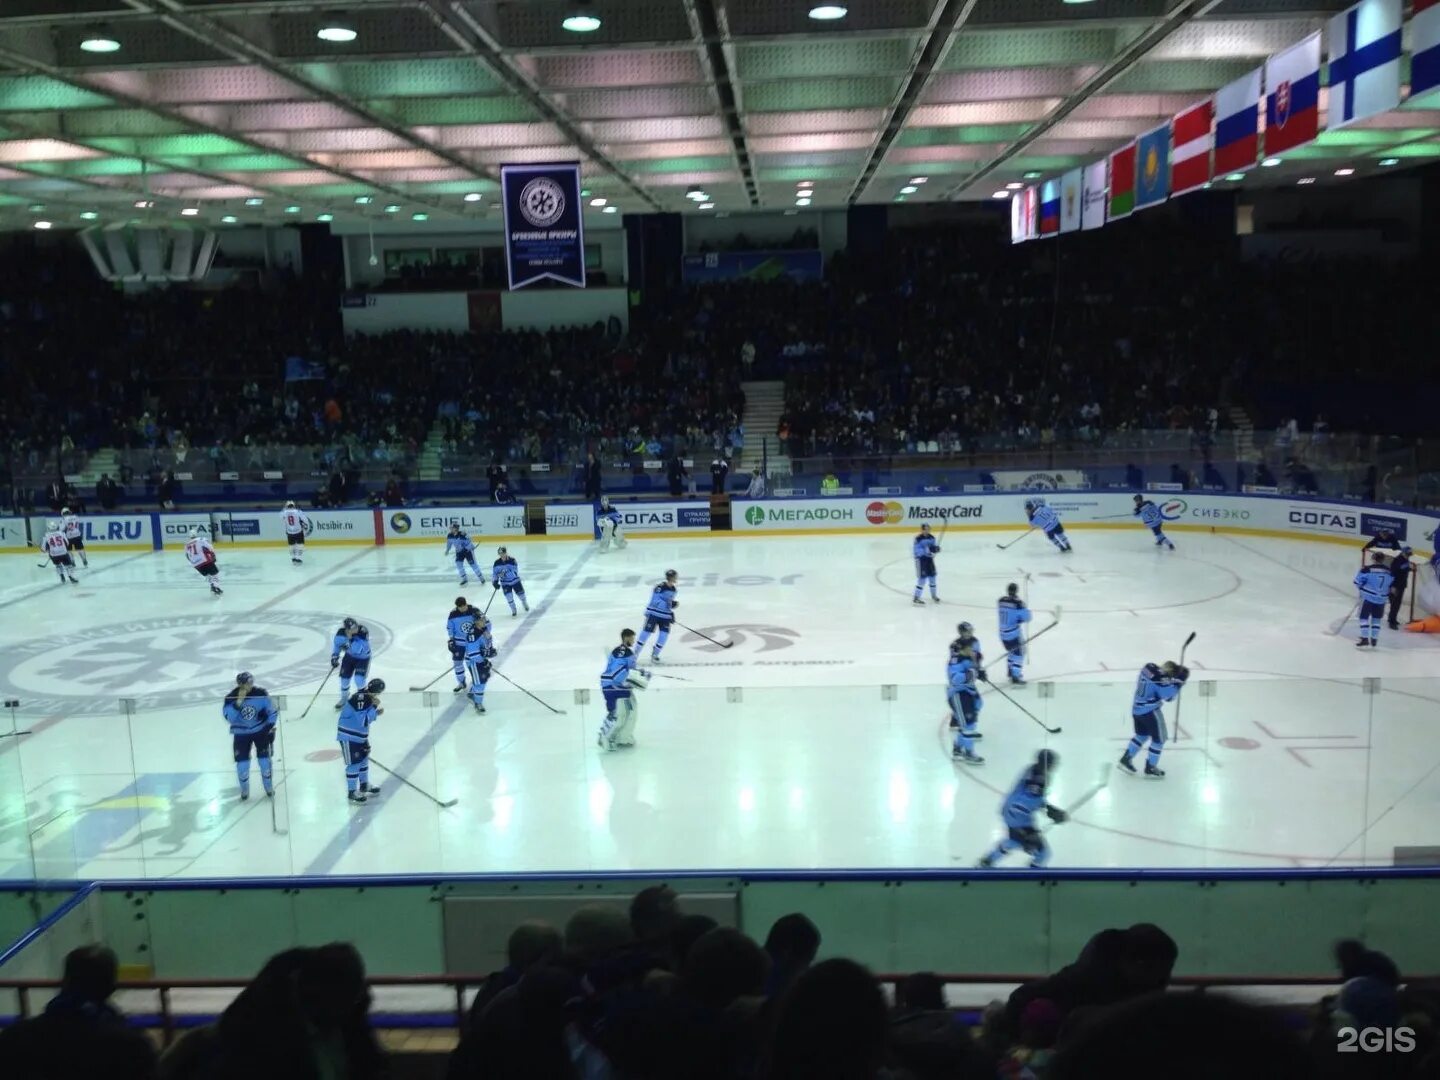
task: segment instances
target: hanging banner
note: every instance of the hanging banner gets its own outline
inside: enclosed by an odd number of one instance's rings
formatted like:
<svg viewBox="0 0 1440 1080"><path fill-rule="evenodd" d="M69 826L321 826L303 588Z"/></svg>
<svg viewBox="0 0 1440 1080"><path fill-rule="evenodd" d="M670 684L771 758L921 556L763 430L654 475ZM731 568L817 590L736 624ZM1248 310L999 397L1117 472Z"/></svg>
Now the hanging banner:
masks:
<svg viewBox="0 0 1440 1080"><path fill-rule="evenodd" d="M585 283L583 219L578 162L526 165L505 165L500 169L506 233L507 270L510 290L518 289L547 278L584 289Z"/></svg>

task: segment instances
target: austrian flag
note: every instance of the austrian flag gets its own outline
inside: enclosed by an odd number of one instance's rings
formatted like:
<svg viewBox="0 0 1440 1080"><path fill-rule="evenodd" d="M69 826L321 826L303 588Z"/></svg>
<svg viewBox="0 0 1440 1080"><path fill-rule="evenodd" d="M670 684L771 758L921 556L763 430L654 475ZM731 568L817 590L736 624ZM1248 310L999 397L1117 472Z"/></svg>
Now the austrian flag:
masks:
<svg viewBox="0 0 1440 1080"><path fill-rule="evenodd" d="M1210 180L1210 153L1212 145L1211 123L1212 103L1209 99L1177 115L1172 122L1173 138L1171 192L1172 197L1203 187Z"/></svg>

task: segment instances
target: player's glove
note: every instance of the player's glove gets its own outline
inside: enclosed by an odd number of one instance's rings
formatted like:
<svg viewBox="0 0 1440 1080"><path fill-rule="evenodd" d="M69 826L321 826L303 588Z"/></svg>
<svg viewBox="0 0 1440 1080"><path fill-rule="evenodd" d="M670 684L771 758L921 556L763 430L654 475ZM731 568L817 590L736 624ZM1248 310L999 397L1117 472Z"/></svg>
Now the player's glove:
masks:
<svg viewBox="0 0 1440 1080"><path fill-rule="evenodd" d="M339 660L338 656L332 656L330 663L333 670L339 666Z"/></svg>
<svg viewBox="0 0 1440 1080"><path fill-rule="evenodd" d="M1174 678L1178 681L1182 683L1186 682L1190 675L1189 669L1182 665L1177 667L1174 674Z"/></svg>
<svg viewBox="0 0 1440 1080"><path fill-rule="evenodd" d="M988 683L990 681L988 675L984 669L977 669L977 680Z"/></svg>
<svg viewBox="0 0 1440 1080"><path fill-rule="evenodd" d="M1069 820L1069 816L1063 809L1048 804L1046 808L1046 813L1051 821L1057 824L1064 823Z"/></svg>
<svg viewBox="0 0 1440 1080"><path fill-rule="evenodd" d="M933 554L937 554L941 553L941 549L938 545L933 548Z"/></svg>
<svg viewBox="0 0 1440 1080"><path fill-rule="evenodd" d="M501 587L497 579L492 582L492 588L497 590Z"/></svg>
<svg viewBox="0 0 1440 1080"><path fill-rule="evenodd" d="M487 659L492 658L498 655L498 649L492 645L486 648L484 655Z"/></svg>

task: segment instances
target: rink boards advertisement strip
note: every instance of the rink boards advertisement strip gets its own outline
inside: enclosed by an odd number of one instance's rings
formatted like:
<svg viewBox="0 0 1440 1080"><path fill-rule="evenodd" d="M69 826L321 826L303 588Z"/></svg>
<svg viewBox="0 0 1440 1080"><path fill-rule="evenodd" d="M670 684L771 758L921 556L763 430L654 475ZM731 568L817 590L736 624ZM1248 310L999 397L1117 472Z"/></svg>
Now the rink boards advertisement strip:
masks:
<svg viewBox="0 0 1440 1080"><path fill-rule="evenodd" d="M595 524L594 506L590 504L545 504L546 532L548 536L570 536L593 537L597 535Z"/></svg>
<svg viewBox="0 0 1440 1080"><path fill-rule="evenodd" d="M1168 528L1183 531L1199 529L1345 542L1368 539L1388 527L1401 542L1427 552L1433 549L1433 536L1440 517L1398 508L1271 496L1186 493L1152 496ZM917 531L924 522L937 530L947 524L959 529L1024 530L1028 525L1023 503L1034 495L987 495L921 496L917 497L733 500L732 528L735 532L783 535L788 533ZM1143 528L1134 512L1132 492L1046 492L1043 496L1068 528Z"/></svg>
<svg viewBox="0 0 1440 1080"><path fill-rule="evenodd" d="M7 517L0 517L0 552L23 551L27 546L27 530L25 518Z"/></svg>
<svg viewBox="0 0 1440 1080"><path fill-rule="evenodd" d="M525 536L525 510L523 506L430 507L380 511L380 534L385 544L427 542L443 544L451 524L458 524L471 539L517 537Z"/></svg>
<svg viewBox="0 0 1440 1080"><path fill-rule="evenodd" d="M206 516L207 520L213 518L213 530L217 546L282 546L287 542L280 511L274 510L222 511ZM375 510L305 510L312 527L306 538L306 544L323 545L332 544L371 545L376 543ZM167 535L165 547L172 546Z"/></svg>
<svg viewBox="0 0 1440 1080"><path fill-rule="evenodd" d="M628 536L641 536L698 530L709 532L712 526L709 501L696 501L613 503L614 508L620 512L624 530ZM598 536L598 530L592 520L592 535Z"/></svg>
<svg viewBox="0 0 1440 1080"><path fill-rule="evenodd" d="M101 549L115 551L147 551L159 549L159 514L140 513L108 515L82 515L79 519L82 530L82 539L87 549ZM50 521L59 522L60 514L48 515L36 515L29 518L30 533L34 543L38 545ZM185 515L189 518L208 523L208 515Z"/></svg>

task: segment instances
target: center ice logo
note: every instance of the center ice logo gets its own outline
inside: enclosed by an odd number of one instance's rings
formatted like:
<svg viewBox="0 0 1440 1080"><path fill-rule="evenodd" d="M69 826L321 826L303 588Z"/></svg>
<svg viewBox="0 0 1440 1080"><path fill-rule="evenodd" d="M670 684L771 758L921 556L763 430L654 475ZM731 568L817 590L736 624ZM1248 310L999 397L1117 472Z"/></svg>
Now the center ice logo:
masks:
<svg viewBox="0 0 1440 1080"><path fill-rule="evenodd" d="M737 645L744 645L750 635L760 643L758 653L789 648L800 635L797 631L780 626L759 624L728 624L702 628L703 634L718 641L730 640ZM727 647L707 640L699 632L688 632L684 640L685 644L703 643L696 646L700 651L719 652Z"/></svg>
<svg viewBox="0 0 1440 1080"><path fill-rule="evenodd" d="M313 612L270 612L229 618L205 615L130 620L88 630L84 640L61 634L10 647L0 665L0 687L6 695L20 698L27 711L56 711L71 715L119 714L119 698L134 698L138 710L214 705L234 686L233 675L239 669L253 670L259 683L273 690L319 680L328 668L332 636L345 617L339 613ZM389 629L365 617L374 651L381 655L394 637Z"/></svg>

